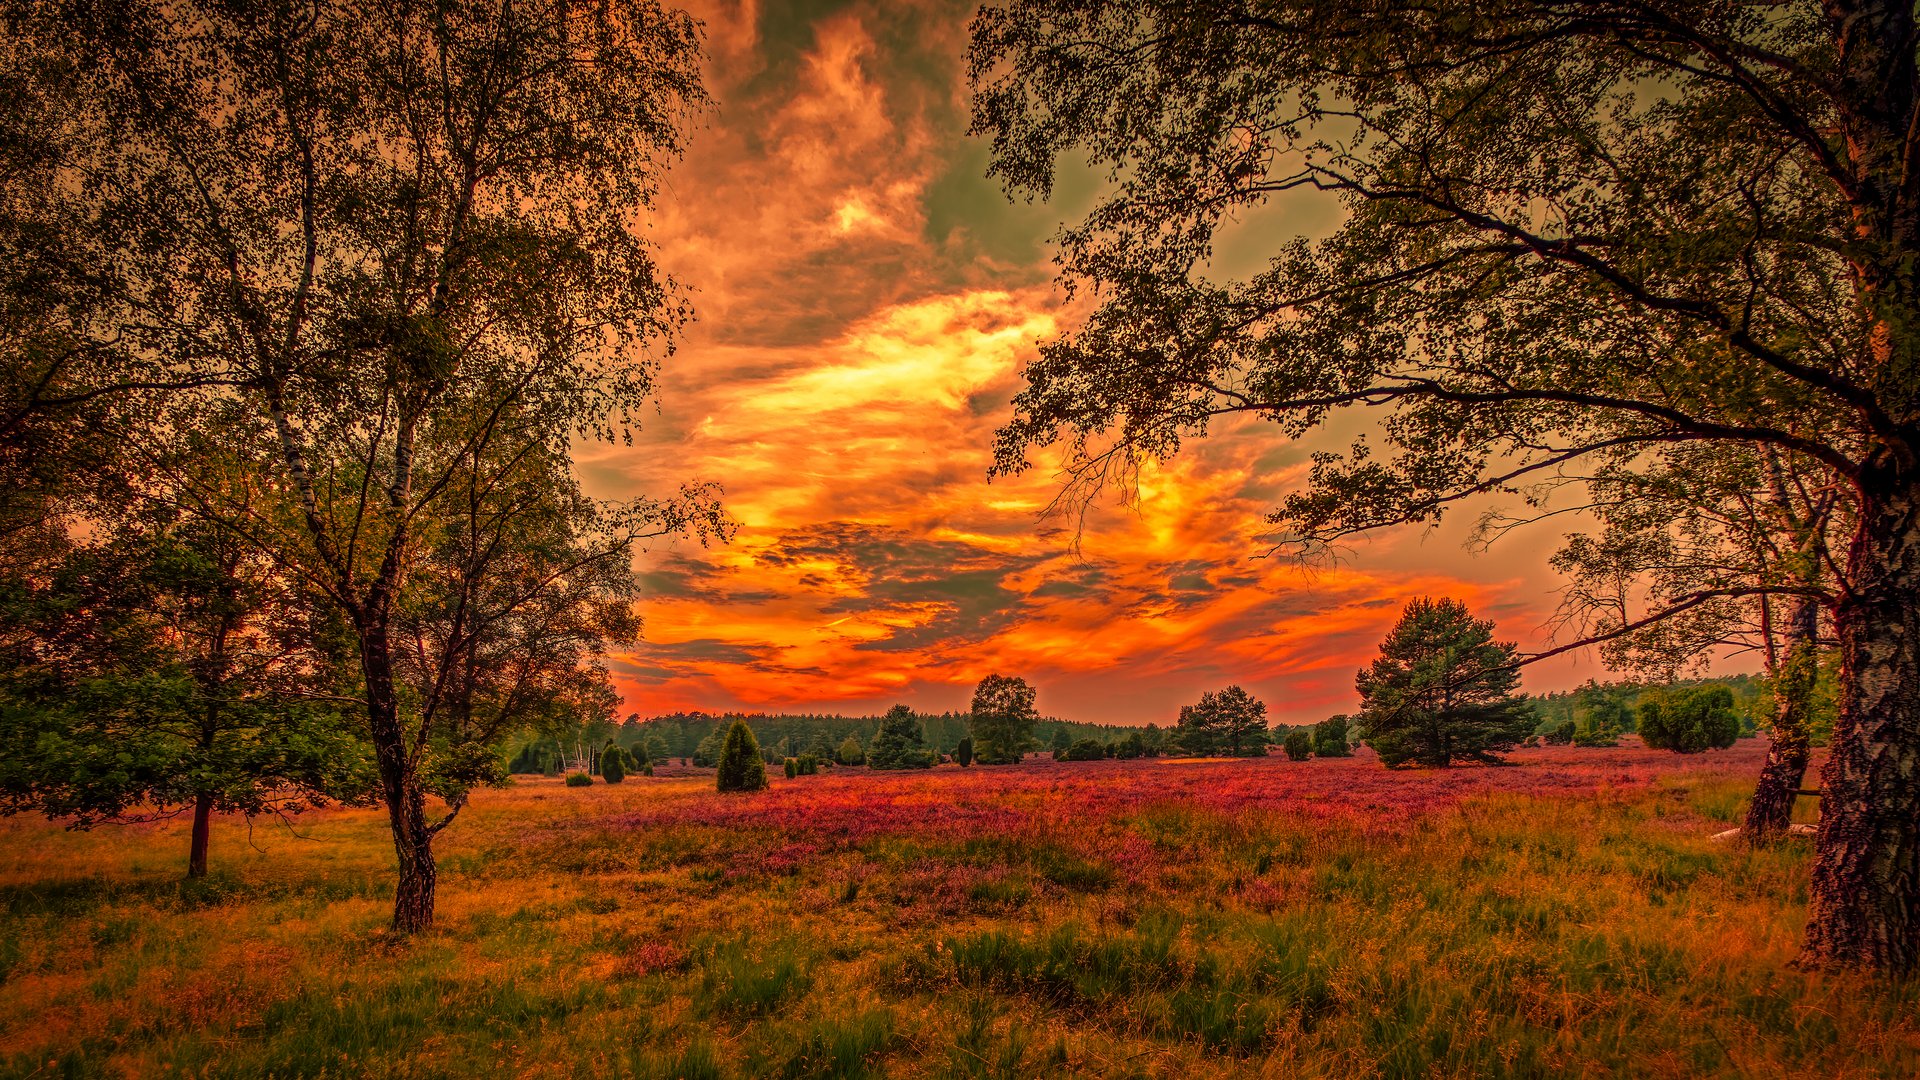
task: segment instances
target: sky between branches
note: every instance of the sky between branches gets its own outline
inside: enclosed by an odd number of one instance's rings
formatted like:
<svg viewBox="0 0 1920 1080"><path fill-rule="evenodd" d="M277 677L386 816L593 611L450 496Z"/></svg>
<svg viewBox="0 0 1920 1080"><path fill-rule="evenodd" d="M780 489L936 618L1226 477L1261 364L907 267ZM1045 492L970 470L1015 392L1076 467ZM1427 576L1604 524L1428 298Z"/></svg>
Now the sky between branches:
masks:
<svg viewBox="0 0 1920 1080"><path fill-rule="evenodd" d="M1357 543L1338 565L1310 570L1264 558L1265 512L1305 476L1311 450L1342 445L1357 427L1294 445L1256 422L1225 427L1142 479L1135 507L1111 498L1088 517L1076 552L1073 521L1040 516L1057 488L1048 468L988 483L994 430L1006 419L1024 360L1075 317L1052 286L1050 234L1085 211L1095 181L1071 175L1048 205L1011 204L985 174L985 145L967 137L963 56L972 4L932 0L777 5L703 0L690 6L708 24L708 84L718 103L670 180L653 230L665 268L693 288L698 320L666 366L660 409L633 447L586 447L580 460L590 492L606 497L669 490L682 480L719 480L742 530L731 546L660 546L641 558L646 642L610 662L628 709L644 716L682 709L871 713L901 701L923 711L962 709L984 674L1020 674L1039 687L1042 713L1093 722L1168 723L1203 691L1238 682L1265 700L1276 720L1311 721L1356 705L1353 679L1410 596L1454 595L1527 649L1547 644L1559 582L1546 563L1566 526L1523 529L1477 557L1464 549L1473 507L1434 531L1403 528ZM1291 235L1323 236L1338 224L1338 204L1307 192L1243 219L1221 243L1215 272L1242 275ZM1525 687L1545 692L1606 674L1593 655L1575 655L1528 670Z"/></svg>

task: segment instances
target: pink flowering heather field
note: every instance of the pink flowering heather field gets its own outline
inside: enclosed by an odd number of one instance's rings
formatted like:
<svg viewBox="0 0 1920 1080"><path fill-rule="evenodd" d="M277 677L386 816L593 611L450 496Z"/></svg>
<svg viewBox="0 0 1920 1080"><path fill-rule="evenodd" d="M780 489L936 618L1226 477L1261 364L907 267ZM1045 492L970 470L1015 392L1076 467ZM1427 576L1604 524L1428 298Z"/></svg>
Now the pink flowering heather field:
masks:
<svg viewBox="0 0 1920 1080"><path fill-rule="evenodd" d="M1710 840L1737 818L1764 747L1748 739L1732 750L1687 757L1635 748L1522 750L1511 767L1389 772L1373 759L1052 763L888 773L849 768L783 781L762 794L721 796L701 769L577 790L535 777L482 796L443 837L441 919L434 933L402 944L386 938L390 849L375 811L315 812L288 830L224 822L208 883L180 886L185 836L172 824L75 835L27 818L0 823L6 927L0 937L0 1063L14 1075L917 1077L1911 1076L1920 1073L1920 1002L1913 988L1794 970L1808 852L1796 842L1756 853Z"/></svg>

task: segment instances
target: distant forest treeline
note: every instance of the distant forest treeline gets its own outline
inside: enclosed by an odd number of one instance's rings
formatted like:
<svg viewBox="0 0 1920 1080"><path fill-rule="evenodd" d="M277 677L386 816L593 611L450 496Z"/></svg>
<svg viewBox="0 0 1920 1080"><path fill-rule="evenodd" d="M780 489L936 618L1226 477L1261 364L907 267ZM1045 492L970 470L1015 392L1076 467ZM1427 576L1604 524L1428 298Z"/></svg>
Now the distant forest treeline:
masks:
<svg viewBox="0 0 1920 1080"><path fill-rule="evenodd" d="M547 737L524 742L513 751L510 770L517 773L550 772L585 759L610 742L646 757L703 760L702 745L714 742L736 718L746 720L770 761L809 753L829 761L850 737L865 746L880 727L880 715L850 716L834 713L712 713L689 711L644 718L632 716L622 723L590 725L572 737ZM1725 686L1733 695L1743 734L1765 728L1774 706L1766 679L1752 673L1660 683L1633 681L1601 683L1594 681L1570 690L1522 697L1538 716L1536 730L1544 734L1570 722L1582 732L1610 725L1623 732L1632 732L1638 709L1647 697L1705 686ZM1043 717L1033 728L1038 750L1058 750L1088 738L1108 745L1144 730L1153 746L1159 745L1153 734L1174 732L1174 721L1143 725L1099 724ZM930 748L948 755L971 730L971 714L951 711L915 714ZM1816 703L1813 728L1817 743L1831 731L1833 708L1830 679L1821 680L1825 692ZM1271 742L1276 746L1294 725L1271 725Z"/></svg>

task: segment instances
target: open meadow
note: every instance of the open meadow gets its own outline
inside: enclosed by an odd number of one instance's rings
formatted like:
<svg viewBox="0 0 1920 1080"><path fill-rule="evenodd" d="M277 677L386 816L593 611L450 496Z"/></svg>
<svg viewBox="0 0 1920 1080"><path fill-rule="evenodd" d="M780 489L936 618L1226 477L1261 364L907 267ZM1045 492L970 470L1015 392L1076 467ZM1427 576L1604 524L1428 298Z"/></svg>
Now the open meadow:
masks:
<svg viewBox="0 0 1920 1080"><path fill-rule="evenodd" d="M1920 987L1790 967L1801 940L1808 852L1802 840L1757 853L1709 840L1739 814L1764 746L1744 739L1735 750L1687 757L1637 748L1520 750L1512 767L1390 772L1371 759L1052 763L884 774L854 768L783 781L762 794L717 795L709 770L575 789L539 776L481 794L443 838L438 926L412 941L388 937L393 857L381 810L311 812L296 829L221 821L209 879L184 885L185 826L171 823L71 833L29 816L0 822L0 1072L14 1076L763 1076L1888 1077L1920 1074Z"/></svg>

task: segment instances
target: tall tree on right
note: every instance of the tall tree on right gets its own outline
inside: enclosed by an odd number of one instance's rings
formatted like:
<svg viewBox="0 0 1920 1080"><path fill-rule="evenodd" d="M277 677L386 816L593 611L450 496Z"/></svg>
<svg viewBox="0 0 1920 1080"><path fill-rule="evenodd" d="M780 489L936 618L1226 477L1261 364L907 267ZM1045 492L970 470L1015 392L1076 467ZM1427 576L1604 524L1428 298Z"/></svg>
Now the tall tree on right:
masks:
<svg viewBox="0 0 1920 1080"><path fill-rule="evenodd" d="M1318 454L1306 489L1286 497L1273 516L1307 550L1366 529L1435 519L1464 500L1495 491L1534 490L1690 441L1763 447L1824 478L1855 525L1828 579L1841 655L1840 698L1812 876L1805 960L1906 971L1920 960L1920 594L1920 83L1914 7L1906 0L1792 0L1773 5L1449 0L1417 5L1225 0L1008 0L976 17L969 60L976 130L993 140L993 172L1025 195L1050 193L1057 162L1085 160L1112 181L1084 221L1061 235L1062 275L1094 305L1082 328L1043 346L999 445L998 468L1024 469L1032 449L1062 442L1069 482L1086 492L1203 434L1214 417L1249 415L1298 438L1337 410L1371 405L1389 418L1351 452ZM1213 273L1218 227L1243 221L1237 251L1261 242L1253 207L1301 188L1335 192L1347 217L1325 241L1273 236L1264 269L1243 278ZM1728 585L1742 595L1808 596L1790 581ZM1713 598L1687 595L1636 617L1655 621Z"/></svg>
<svg viewBox="0 0 1920 1080"><path fill-rule="evenodd" d="M1362 701L1361 724L1383 763L1391 767L1410 764L1444 768L1456 761L1492 763L1531 733L1535 718L1514 690L1519 680L1513 644L1494 641L1492 621L1475 619L1458 600L1418 598L1410 602L1380 648L1380 657L1359 672L1356 682Z"/></svg>
<svg viewBox="0 0 1920 1080"><path fill-rule="evenodd" d="M1035 706L1036 690L1022 678L992 674L983 679L977 688L971 704L971 734L974 740L975 760L991 764L1018 762L1034 742L1032 731L1038 716Z"/></svg>

